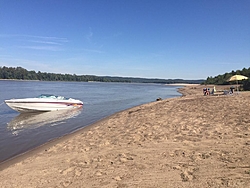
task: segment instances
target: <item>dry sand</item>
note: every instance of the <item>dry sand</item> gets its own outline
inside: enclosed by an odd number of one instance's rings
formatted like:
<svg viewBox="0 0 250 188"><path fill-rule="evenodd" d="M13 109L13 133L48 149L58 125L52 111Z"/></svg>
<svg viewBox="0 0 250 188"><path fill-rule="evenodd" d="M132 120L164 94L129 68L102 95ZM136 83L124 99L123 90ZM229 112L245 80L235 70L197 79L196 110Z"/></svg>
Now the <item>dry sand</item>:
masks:
<svg viewBox="0 0 250 188"><path fill-rule="evenodd" d="M157 187L250 187L250 92L241 93L237 95L207 96L202 95L202 86L188 86L181 90L183 97L168 99L147 104L123 111L75 133L50 143L4 164L0 165L0 187L109 187L140 187L144 188Z"/></svg>

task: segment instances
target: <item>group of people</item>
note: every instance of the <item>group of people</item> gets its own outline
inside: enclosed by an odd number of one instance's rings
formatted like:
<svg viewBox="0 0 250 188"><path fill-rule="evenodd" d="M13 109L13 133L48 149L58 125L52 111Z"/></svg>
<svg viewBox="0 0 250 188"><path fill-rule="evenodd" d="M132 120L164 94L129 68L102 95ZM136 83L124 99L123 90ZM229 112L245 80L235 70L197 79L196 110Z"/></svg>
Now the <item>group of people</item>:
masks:
<svg viewBox="0 0 250 188"><path fill-rule="evenodd" d="M210 88L204 88L203 91L204 96L209 95L210 95Z"/></svg>
<svg viewBox="0 0 250 188"><path fill-rule="evenodd" d="M204 96L212 94L213 95L216 91L215 85L211 92L210 93L210 88L204 88L203 91Z"/></svg>
<svg viewBox="0 0 250 188"><path fill-rule="evenodd" d="M210 93L210 88L204 88L203 91L204 96L212 94L212 95L215 94L216 91L215 86L214 87ZM230 87L230 91L224 91L224 94L233 94L234 92L235 87L231 86L233 87Z"/></svg>

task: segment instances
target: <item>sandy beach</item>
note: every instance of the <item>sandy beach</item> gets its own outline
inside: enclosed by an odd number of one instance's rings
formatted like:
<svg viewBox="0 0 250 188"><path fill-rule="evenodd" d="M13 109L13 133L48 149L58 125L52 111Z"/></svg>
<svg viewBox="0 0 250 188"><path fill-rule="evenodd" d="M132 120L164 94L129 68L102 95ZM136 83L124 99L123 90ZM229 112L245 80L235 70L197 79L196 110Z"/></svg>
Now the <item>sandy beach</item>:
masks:
<svg viewBox="0 0 250 188"><path fill-rule="evenodd" d="M150 188L182 187L250 187L250 92L241 92L240 94L211 96L203 96L202 91L203 86L193 85L179 89L183 97L162 100L139 106L117 113L90 126L74 133L46 144L32 151L0 165L0 188L15 187L98 187L117 188L132 187ZM223 90L230 86L221 86L216 90Z"/></svg>

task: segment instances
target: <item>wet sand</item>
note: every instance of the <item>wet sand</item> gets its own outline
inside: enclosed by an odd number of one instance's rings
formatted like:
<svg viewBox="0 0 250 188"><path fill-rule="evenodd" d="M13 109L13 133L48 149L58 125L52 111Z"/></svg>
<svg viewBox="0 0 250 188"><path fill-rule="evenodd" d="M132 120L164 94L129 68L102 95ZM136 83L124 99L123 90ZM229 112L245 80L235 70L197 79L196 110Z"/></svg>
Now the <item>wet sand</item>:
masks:
<svg viewBox="0 0 250 188"><path fill-rule="evenodd" d="M232 95L202 96L202 86L187 86L180 90L182 97L158 101L129 109L115 114L93 125L40 147L32 151L0 165L0 187L131 187L250 187L250 91ZM217 87L217 90L224 90L224 87Z"/></svg>

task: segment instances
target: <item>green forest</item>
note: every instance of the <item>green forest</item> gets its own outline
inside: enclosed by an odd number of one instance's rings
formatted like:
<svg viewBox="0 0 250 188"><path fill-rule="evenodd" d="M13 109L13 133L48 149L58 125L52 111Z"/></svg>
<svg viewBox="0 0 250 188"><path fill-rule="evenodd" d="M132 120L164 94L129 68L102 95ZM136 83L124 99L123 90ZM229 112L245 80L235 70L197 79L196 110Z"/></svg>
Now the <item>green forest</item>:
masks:
<svg viewBox="0 0 250 188"><path fill-rule="evenodd" d="M228 79L232 76L237 74L247 76L249 79L238 82L242 85L242 90L250 90L250 67L248 69L244 68L241 70L234 71L234 70L229 73L227 73L213 77L209 77L205 80L194 80L172 79L155 79L141 78L123 77L101 76L90 75L62 74L50 73L37 71L29 71L21 67L8 67L2 66L4 67L0 67L0 79L28 80L49 81L66 81L89 82L116 82L139 83L148 83L169 84L178 83L201 84L207 84L224 85L235 84L235 82L229 82Z"/></svg>
<svg viewBox="0 0 250 188"><path fill-rule="evenodd" d="M236 84L236 82L230 82L228 81L231 76L236 75L242 75L248 77L248 80L246 80L238 81L238 83L242 85L241 89L244 90L250 90L250 66L247 70L247 68L243 68L242 70L232 71L230 73L226 73L222 75L220 75L213 77L208 77L204 83L202 84L208 84L223 85Z"/></svg>
<svg viewBox="0 0 250 188"><path fill-rule="evenodd" d="M183 83L200 84L205 81L203 80L194 80L172 79L156 79L138 78L122 77L100 76L88 75L64 74L60 74L43 72L29 71L21 67L8 67L2 66L4 67L0 67L0 79L6 79L25 80L29 80L50 81L67 81L88 82L117 82L138 83L157 83L162 84Z"/></svg>

